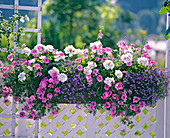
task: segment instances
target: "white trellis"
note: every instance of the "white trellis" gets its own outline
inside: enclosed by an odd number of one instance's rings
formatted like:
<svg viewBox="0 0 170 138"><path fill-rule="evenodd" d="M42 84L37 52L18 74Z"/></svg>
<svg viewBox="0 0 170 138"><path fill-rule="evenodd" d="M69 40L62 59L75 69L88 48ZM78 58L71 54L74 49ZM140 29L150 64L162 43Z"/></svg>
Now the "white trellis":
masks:
<svg viewBox="0 0 170 138"><path fill-rule="evenodd" d="M1 3L0 8L3 9L14 9L14 13L15 11L15 9L20 10L24 10L37 11L38 14L37 29L29 28L25 29L24 32L36 32L37 34L37 42L38 44L41 43L41 29L42 13L42 0L38 0L38 7L28 6L20 6L19 4L19 0L14 0L14 5L2 5ZM12 124L11 135L10 137L15 137L15 126L16 118L20 118L19 115L16 115L16 104L14 103L14 99L12 99L12 113L11 115L5 114L0 114L0 117L5 117L10 118L12 119L11 124ZM38 137L39 122L37 119L35 122L35 137ZM8 51L5 49L1 49L2 53L4 51ZM14 43L14 50L16 47L16 43Z"/></svg>
<svg viewBox="0 0 170 138"><path fill-rule="evenodd" d="M34 138L42 137L46 138L50 137L65 138L72 138L70 137L79 138L77 137L85 138L108 138L106 137L115 138L119 138L123 137L120 134L121 129L126 128L126 133L125 138L134 138L138 136L141 138L146 138L153 137L156 131L156 138L170 138L170 131L167 131L170 126L170 110L168 110L170 103L170 98L166 98L165 102L162 101L157 104L157 107L149 108L144 108L140 114L134 117L133 122L134 120L135 126L132 130L124 126L120 123L119 119L115 118L111 119L108 115L108 112L104 111L98 111L95 117L90 114L88 114L84 108L80 110L75 107L75 105L61 105L61 112L55 118L48 114L45 118L44 116L41 120L35 120L37 121L30 120L26 117L20 119L19 114L15 113L21 108L15 104L13 98L10 99L12 103L8 106L3 103L1 97L0 102L3 105L0 105L0 118L4 118L5 120L9 120L12 122L0 120L0 137L10 137L8 138L17 137L21 138L32 137L36 137ZM26 6L19 6L19 0L15 0L15 5L0 5L0 8L7 9L12 9L14 8L20 10L32 10L38 12L38 20L37 29L33 29L29 28L24 30L26 32L37 32L37 43L41 43L41 22L42 0L38 0L38 7ZM170 72L170 39L167 43L166 66L169 67ZM1 136L1 131L5 132L4 131L8 130L8 127L11 127L11 136ZM167 27L170 25L170 20L167 20ZM6 126L5 130L3 130L2 125ZM15 127L17 122L20 125L17 127ZM167 19L170 17L167 14ZM28 126L26 129L26 124Z"/></svg>

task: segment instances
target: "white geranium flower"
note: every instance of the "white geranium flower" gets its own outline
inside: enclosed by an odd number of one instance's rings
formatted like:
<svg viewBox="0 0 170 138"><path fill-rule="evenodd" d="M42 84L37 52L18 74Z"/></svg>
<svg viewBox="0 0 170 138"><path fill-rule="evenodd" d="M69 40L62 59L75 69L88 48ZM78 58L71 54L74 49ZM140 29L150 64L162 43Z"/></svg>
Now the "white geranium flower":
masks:
<svg viewBox="0 0 170 138"><path fill-rule="evenodd" d="M62 73L57 76L59 80L59 81L63 82L67 81L67 75L63 73Z"/></svg>
<svg viewBox="0 0 170 138"><path fill-rule="evenodd" d="M25 80L26 78L25 73L23 72L19 74L18 77L18 78L21 82Z"/></svg>
<svg viewBox="0 0 170 138"><path fill-rule="evenodd" d="M74 45L68 45L64 50L67 55L68 53L70 58L71 57L76 54L76 49L72 46Z"/></svg>
<svg viewBox="0 0 170 138"><path fill-rule="evenodd" d="M45 59L47 57L43 55L42 55L38 58L41 59Z"/></svg>
<svg viewBox="0 0 170 138"><path fill-rule="evenodd" d="M142 64L143 66L147 66L148 64L148 59L144 57L139 58L137 60L138 64Z"/></svg>
<svg viewBox="0 0 170 138"><path fill-rule="evenodd" d="M33 67L29 66L26 67L31 71L33 70Z"/></svg>
<svg viewBox="0 0 170 138"><path fill-rule="evenodd" d="M52 77L52 73L54 72L58 72L56 73L59 74L59 70L55 67L54 67L48 71L48 75L49 73Z"/></svg>
<svg viewBox="0 0 170 138"><path fill-rule="evenodd" d="M31 59L30 61L29 59L29 64L34 63L35 63L36 60L35 59Z"/></svg>
<svg viewBox="0 0 170 138"><path fill-rule="evenodd" d="M104 81L104 83L110 86L112 85L112 82L114 85L115 81L113 77L112 78L106 77Z"/></svg>
<svg viewBox="0 0 170 138"><path fill-rule="evenodd" d="M87 66L88 67L84 67L84 74L86 74L87 75L92 73L92 70Z"/></svg>
<svg viewBox="0 0 170 138"><path fill-rule="evenodd" d="M48 46L44 46L45 51L48 50L46 51L53 52L54 48L52 45L46 45Z"/></svg>
<svg viewBox="0 0 170 138"><path fill-rule="evenodd" d="M119 79L123 77L123 73L119 70L115 70L115 75L118 77L116 78L120 78Z"/></svg>
<svg viewBox="0 0 170 138"><path fill-rule="evenodd" d="M104 68L108 70L111 69L112 70L113 69L115 65L114 64L111 60L105 60L105 63L104 61L103 66L106 67Z"/></svg>
<svg viewBox="0 0 170 138"><path fill-rule="evenodd" d="M88 66L90 69L94 69L92 68L97 67L97 64L95 62L91 61L92 62L88 62Z"/></svg>
<svg viewBox="0 0 170 138"><path fill-rule="evenodd" d="M29 18L26 14L24 17L23 15L20 19L20 20L23 24L25 21L29 21Z"/></svg>
<svg viewBox="0 0 170 138"><path fill-rule="evenodd" d="M27 47L23 49L22 52L28 56L31 54L31 50Z"/></svg>

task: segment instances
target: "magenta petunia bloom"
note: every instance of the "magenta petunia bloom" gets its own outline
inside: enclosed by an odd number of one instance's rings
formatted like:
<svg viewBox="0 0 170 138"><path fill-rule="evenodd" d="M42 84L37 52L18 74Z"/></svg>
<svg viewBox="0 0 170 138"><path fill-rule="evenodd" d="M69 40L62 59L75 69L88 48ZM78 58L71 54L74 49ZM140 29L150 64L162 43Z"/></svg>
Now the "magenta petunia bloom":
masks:
<svg viewBox="0 0 170 138"><path fill-rule="evenodd" d="M120 105L124 105L124 102L122 101L118 101L119 106Z"/></svg>
<svg viewBox="0 0 170 138"><path fill-rule="evenodd" d="M4 99L3 102L4 103L9 103L9 100L8 99Z"/></svg>
<svg viewBox="0 0 170 138"><path fill-rule="evenodd" d="M30 111L30 108L27 104L25 107L24 105L24 109L26 112Z"/></svg>
<svg viewBox="0 0 170 138"><path fill-rule="evenodd" d="M97 68L96 70L95 68L93 71L93 74L97 74L98 72Z"/></svg>
<svg viewBox="0 0 170 138"><path fill-rule="evenodd" d="M44 103L48 100L46 98L42 98L42 102Z"/></svg>
<svg viewBox="0 0 170 138"><path fill-rule="evenodd" d="M25 112L20 112L20 117L25 117Z"/></svg>
<svg viewBox="0 0 170 138"><path fill-rule="evenodd" d="M109 85L106 85L105 83L104 88L105 90L109 90Z"/></svg>
<svg viewBox="0 0 170 138"><path fill-rule="evenodd" d="M48 93L47 96L50 100L53 96L53 94L52 93Z"/></svg>
<svg viewBox="0 0 170 138"><path fill-rule="evenodd" d="M95 107L91 105L87 108L91 111L94 110Z"/></svg>
<svg viewBox="0 0 170 138"><path fill-rule="evenodd" d="M125 103L127 99L127 95L126 94L122 94L121 98Z"/></svg>
<svg viewBox="0 0 170 138"><path fill-rule="evenodd" d="M56 92L60 92L60 90L57 86L54 90Z"/></svg>
<svg viewBox="0 0 170 138"><path fill-rule="evenodd" d="M57 72L52 72L52 77L54 78L58 76Z"/></svg>
<svg viewBox="0 0 170 138"><path fill-rule="evenodd" d="M95 60L95 61L99 61L100 59L100 57L96 57Z"/></svg>
<svg viewBox="0 0 170 138"><path fill-rule="evenodd" d="M129 92L127 93L132 94L132 91L130 90L127 91Z"/></svg>
<svg viewBox="0 0 170 138"><path fill-rule="evenodd" d="M12 61L13 59L13 55L11 54L10 53L7 57L8 60Z"/></svg>
<svg viewBox="0 0 170 138"><path fill-rule="evenodd" d="M95 107L96 106L96 102L94 100L93 102L92 100L91 105Z"/></svg>
<svg viewBox="0 0 170 138"><path fill-rule="evenodd" d="M114 114L110 113L109 116L114 117L116 117L116 114Z"/></svg>
<svg viewBox="0 0 170 138"><path fill-rule="evenodd" d="M141 101L143 102L139 102L139 105L141 108L145 106L145 102Z"/></svg>
<svg viewBox="0 0 170 138"><path fill-rule="evenodd" d="M133 101L133 103L137 103L140 99L139 97L134 96Z"/></svg>
<svg viewBox="0 0 170 138"><path fill-rule="evenodd" d="M132 62L127 62L126 65L128 66L132 66Z"/></svg>
<svg viewBox="0 0 170 138"><path fill-rule="evenodd" d="M44 63L49 63L49 58L48 60L45 56L44 61Z"/></svg>
<svg viewBox="0 0 170 138"><path fill-rule="evenodd" d="M14 61L11 63L13 66L17 65L17 63L18 62Z"/></svg>
<svg viewBox="0 0 170 138"><path fill-rule="evenodd" d="M39 113L37 113L37 117L41 117L41 114Z"/></svg>
<svg viewBox="0 0 170 138"><path fill-rule="evenodd" d="M32 114L30 114L28 115L30 119L33 119L34 117L34 115Z"/></svg>
<svg viewBox="0 0 170 138"><path fill-rule="evenodd" d="M116 103L114 102L112 102L112 107L116 108L114 107L116 107Z"/></svg>
<svg viewBox="0 0 170 138"><path fill-rule="evenodd" d="M115 114L116 112L116 108L114 107L113 106L110 110L111 114Z"/></svg>
<svg viewBox="0 0 170 138"><path fill-rule="evenodd" d="M35 111L32 111L29 113L35 115Z"/></svg>
<svg viewBox="0 0 170 138"><path fill-rule="evenodd" d="M89 56L87 54L83 54L83 58L87 58Z"/></svg>
<svg viewBox="0 0 170 138"><path fill-rule="evenodd" d="M83 70L83 66L82 65L78 65L77 68L80 72L81 71Z"/></svg>
<svg viewBox="0 0 170 138"><path fill-rule="evenodd" d="M78 63L82 62L81 61L81 58L77 58L75 61Z"/></svg>
<svg viewBox="0 0 170 138"><path fill-rule="evenodd" d="M103 81L103 79L102 75L98 75L97 78L98 81L101 82Z"/></svg>
<svg viewBox="0 0 170 138"><path fill-rule="evenodd" d="M122 82L118 82L117 84L116 82L115 88L118 90L122 90L123 89L122 85L123 87L123 83Z"/></svg>
<svg viewBox="0 0 170 138"><path fill-rule="evenodd" d="M115 99L119 100L119 96L116 94L112 94L112 98Z"/></svg>
<svg viewBox="0 0 170 138"><path fill-rule="evenodd" d="M106 108L110 108L110 106L111 106L109 102L106 102L106 103L102 105Z"/></svg>
<svg viewBox="0 0 170 138"><path fill-rule="evenodd" d="M0 63L0 68L3 68L3 64L1 60Z"/></svg>

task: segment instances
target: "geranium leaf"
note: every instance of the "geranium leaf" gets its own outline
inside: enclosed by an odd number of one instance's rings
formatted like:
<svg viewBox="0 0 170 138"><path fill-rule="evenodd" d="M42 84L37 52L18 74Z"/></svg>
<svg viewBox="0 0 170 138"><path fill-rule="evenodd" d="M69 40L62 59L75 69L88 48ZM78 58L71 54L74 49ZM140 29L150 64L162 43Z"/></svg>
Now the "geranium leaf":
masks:
<svg viewBox="0 0 170 138"><path fill-rule="evenodd" d="M165 34L165 38L167 41L170 37L170 25L169 27Z"/></svg>

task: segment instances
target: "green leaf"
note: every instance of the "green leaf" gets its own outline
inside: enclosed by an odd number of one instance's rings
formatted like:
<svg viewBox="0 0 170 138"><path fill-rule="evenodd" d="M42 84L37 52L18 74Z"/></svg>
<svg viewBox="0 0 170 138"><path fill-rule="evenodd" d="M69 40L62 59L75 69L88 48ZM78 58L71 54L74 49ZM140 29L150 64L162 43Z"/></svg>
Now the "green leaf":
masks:
<svg viewBox="0 0 170 138"><path fill-rule="evenodd" d="M170 7L168 6L163 5L163 6L159 12L160 15L165 14L169 12L170 12Z"/></svg>
<svg viewBox="0 0 170 138"><path fill-rule="evenodd" d="M165 38L167 41L170 37L170 25L165 34Z"/></svg>

